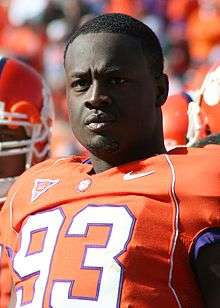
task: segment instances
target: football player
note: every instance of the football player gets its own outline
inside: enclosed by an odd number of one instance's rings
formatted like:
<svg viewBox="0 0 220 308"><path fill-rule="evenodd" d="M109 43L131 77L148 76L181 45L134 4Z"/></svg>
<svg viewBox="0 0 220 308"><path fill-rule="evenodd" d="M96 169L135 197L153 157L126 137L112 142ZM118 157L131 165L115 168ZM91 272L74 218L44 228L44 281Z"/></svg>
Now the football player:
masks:
<svg viewBox="0 0 220 308"><path fill-rule="evenodd" d="M163 57L161 47L155 34L142 22L122 14L108 14L99 16L80 27L71 37L66 46L64 57L68 106L71 125L75 135L90 152L90 160L82 163L80 158L71 157L43 162L26 171L13 185L1 214L5 226L2 230L4 243L9 254L16 294L16 307L39 308L101 307L116 308L134 307L139 308L185 308L220 307L219 287L220 246L219 241L220 214L219 161L220 149L217 145L213 150L194 148L178 148L167 153L164 145L161 107L167 98L168 80L163 71Z"/></svg>
<svg viewBox="0 0 220 308"><path fill-rule="evenodd" d="M220 133L220 120L219 122L220 116L220 61L218 61L212 66L205 77L202 85L197 94L196 98L201 110L201 113L204 114L205 119L209 132L214 134L216 133Z"/></svg>
<svg viewBox="0 0 220 308"><path fill-rule="evenodd" d="M206 137L209 132L206 124L205 117L204 113L201 113L200 107L198 106L197 102L192 99L190 95L186 92L181 92L181 93L169 96L166 102L162 107L163 121L164 141L166 149L170 150L178 146L184 146L182 145L191 146L195 142Z"/></svg>
<svg viewBox="0 0 220 308"><path fill-rule="evenodd" d="M53 107L50 94L41 77L36 71L29 66L15 59L2 57L0 59L0 209L6 198L7 193L10 187L18 176L28 168L33 165L46 159L49 154L49 144L50 134L53 112ZM0 308L8 307L9 297L10 299L11 282L6 262L7 254L1 245L0 272ZM0 220L1 225L4 225L4 221Z"/></svg>
<svg viewBox="0 0 220 308"><path fill-rule="evenodd" d="M206 143L203 138L207 139L208 143L212 142L216 143L214 136L207 138L211 134L216 134L220 133L220 120L219 122L220 114L220 62L218 61L207 72L202 83L199 88L192 91L192 99L189 94L185 92L178 94L169 96L165 105L162 106L163 118L164 139L166 148L168 150L178 145L194 146L194 144L200 144L200 139L202 144Z"/></svg>
<svg viewBox="0 0 220 308"><path fill-rule="evenodd" d="M200 88L194 91L194 96L192 104L190 104L191 109L188 111L192 121L194 118L194 123L198 122L197 130L189 128L188 131L188 136L190 137L190 141L188 143L190 146L202 139L212 134L216 134L220 133L220 79L220 61L217 61L209 70L205 76ZM193 123L193 121L190 122Z"/></svg>

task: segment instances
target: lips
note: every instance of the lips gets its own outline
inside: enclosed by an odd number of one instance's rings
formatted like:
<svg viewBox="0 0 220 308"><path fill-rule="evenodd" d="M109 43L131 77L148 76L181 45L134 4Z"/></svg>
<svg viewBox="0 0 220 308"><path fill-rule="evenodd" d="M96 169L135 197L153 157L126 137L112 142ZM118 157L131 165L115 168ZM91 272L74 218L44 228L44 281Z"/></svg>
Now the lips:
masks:
<svg viewBox="0 0 220 308"><path fill-rule="evenodd" d="M116 121L116 117L112 114L107 113L103 113L95 114L93 113L88 116L85 121L85 125L92 131L98 131L103 130L110 126L111 125Z"/></svg>

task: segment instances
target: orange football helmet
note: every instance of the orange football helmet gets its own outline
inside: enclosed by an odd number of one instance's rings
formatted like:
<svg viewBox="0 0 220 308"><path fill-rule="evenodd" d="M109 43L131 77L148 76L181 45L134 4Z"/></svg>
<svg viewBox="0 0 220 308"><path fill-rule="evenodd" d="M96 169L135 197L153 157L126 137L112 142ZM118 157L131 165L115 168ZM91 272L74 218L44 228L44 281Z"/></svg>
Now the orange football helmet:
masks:
<svg viewBox="0 0 220 308"><path fill-rule="evenodd" d="M191 98L189 94L183 91L182 93L169 96L165 104L162 106L163 122L164 140L166 149L169 150L179 145L183 145L190 146L194 144L198 140L207 136L207 127L204 115L199 106L197 100Z"/></svg>
<svg viewBox="0 0 220 308"><path fill-rule="evenodd" d="M190 100L189 95L182 93L178 94L169 96L166 102L162 107L163 121L163 126L165 146L167 150L171 149L178 145L185 145L187 142L186 136L187 138L188 124L189 124L187 110L188 112L188 107Z"/></svg>
<svg viewBox="0 0 220 308"><path fill-rule="evenodd" d="M0 57L0 125L7 126L12 130L23 126L26 136L25 140L17 140L5 141L0 139L0 156L25 155L26 161L25 169L27 169L34 164L42 161L48 157L49 151L49 146L50 134L53 116L53 102L49 91L41 77L34 69L24 63L12 58ZM4 197L15 178L11 177L12 178L0 178L0 198Z"/></svg>

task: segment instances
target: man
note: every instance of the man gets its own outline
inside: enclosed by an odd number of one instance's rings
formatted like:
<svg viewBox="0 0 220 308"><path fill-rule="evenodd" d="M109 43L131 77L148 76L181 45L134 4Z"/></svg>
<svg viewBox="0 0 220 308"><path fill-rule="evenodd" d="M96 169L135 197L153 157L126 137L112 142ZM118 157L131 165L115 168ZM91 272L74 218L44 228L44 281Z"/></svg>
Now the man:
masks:
<svg viewBox="0 0 220 308"><path fill-rule="evenodd" d="M34 164L43 161L48 157L49 151L49 142L52 117L52 103L50 95L40 75L33 69L29 66L15 59L2 57L0 59L0 210L5 200L8 190L18 176L28 168ZM7 253L0 244L1 251L0 264L0 308L8 307L8 303L10 298L11 284L11 280L9 270L7 264ZM0 220L0 223L4 230L4 220Z"/></svg>
<svg viewBox="0 0 220 308"><path fill-rule="evenodd" d="M17 307L66 307L150 308L201 307L219 307L219 224L220 220L219 203L219 170L218 166L220 151L217 145L215 150L179 148L167 155L163 141L161 106L166 100L168 89L167 77L163 72L163 58L160 44L152 31L146 25L128 16L119 14L101 15L85 24L72 36L66 47L64 61L67 80L67 96L71 126L77 138L91 153L90 160L81 163L80 159L72 157L48 161L35 166L24 174L12 188L1 216L7 227L7 233L3 230L3 238L9 252L16 292Z"/></svg>
<svg viewBox="0 0 220 308"><path fill-rule="evenodd" d="M196 90L192 91L193 101L189 105L188 111L189 121L189 125L187 135L188 141L187 145L191 146L197 143L197 141L199 145L201 139L207 137L212 134L214 135L220 133L220 123L219 119L220 115L220 61L216 61L209 69L203 79L202 83Z"/></svg>
<svg viewBox="0 0 220 308"><path fill-rule="evenodd" d="M220 115L220 59L212 65L204 78L203 82L201 86L195 93L195 100L201 115L204 117L204 122L207 127L207 131L210 133L215 134L220 132L220 123L219 119Z"/></svg>

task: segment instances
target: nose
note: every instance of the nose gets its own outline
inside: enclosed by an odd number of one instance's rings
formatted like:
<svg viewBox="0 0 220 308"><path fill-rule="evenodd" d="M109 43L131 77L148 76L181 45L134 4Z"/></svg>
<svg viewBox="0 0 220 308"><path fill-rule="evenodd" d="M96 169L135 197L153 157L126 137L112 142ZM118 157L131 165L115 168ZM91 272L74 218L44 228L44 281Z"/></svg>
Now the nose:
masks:
<svg viewBox="0 0 220 308"><path fill-rule="evenodd" d="M92 84L91 90L89 94L89 97L86 102L86 106L91 109L94 108L106 107L106 106L110 105L112 101L110 97L107 93L107 89L97 81L94 81L93 86Z"/></svg>

